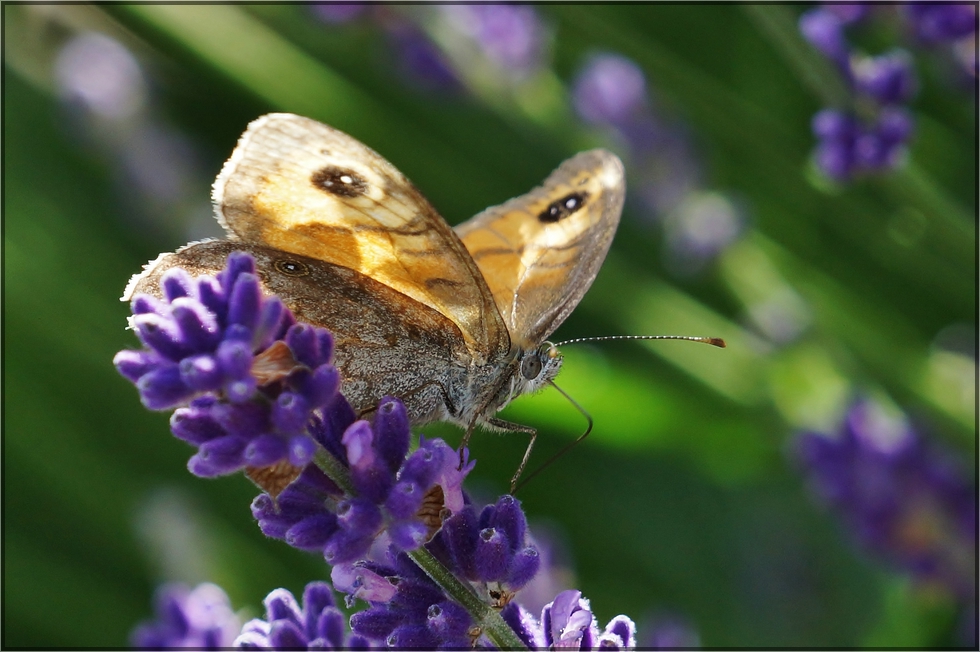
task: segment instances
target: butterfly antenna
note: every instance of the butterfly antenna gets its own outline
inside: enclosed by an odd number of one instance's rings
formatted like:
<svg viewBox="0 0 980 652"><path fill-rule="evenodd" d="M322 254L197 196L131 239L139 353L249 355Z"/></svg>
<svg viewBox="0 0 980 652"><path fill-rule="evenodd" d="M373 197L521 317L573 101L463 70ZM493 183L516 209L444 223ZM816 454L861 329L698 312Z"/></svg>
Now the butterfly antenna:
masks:
<svg viewBox="0 0 980 652"><path fill-rule="evenodd" d="M681 340L704 343L721 348L726 348L726 343L723 338L690 336L660 335L616 335L614 336L604 336L577 338L564 341L555 344L556 347L585 342L593 342L615 340Z"/></svg>
<svg viewBox="0 0 980 652"><path fill-rule="evenodd" d="M565 397L586 419L588 423L586 430L580 436L570 443L565 446L557 453L550 458L543 464L524 478L522 481L514 486L510 494L515 495L517 491L524 486L533 478L583 440L589 435L593 427L593 420L590 414L567 393L559 387L553 381L549 380L546 382L553 387Z"/></svg>

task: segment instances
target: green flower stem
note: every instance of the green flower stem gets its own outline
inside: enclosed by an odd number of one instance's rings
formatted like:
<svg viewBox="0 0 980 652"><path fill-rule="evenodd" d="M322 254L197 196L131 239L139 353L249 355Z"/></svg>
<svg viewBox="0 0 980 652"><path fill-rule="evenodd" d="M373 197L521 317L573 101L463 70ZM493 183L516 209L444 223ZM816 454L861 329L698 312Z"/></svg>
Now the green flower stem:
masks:
<svg viewBox="0 0 980 652"><path fill-rule="evenodd" d="M527 648L496 610L483 602L468 585L461 582L423 546L407 553L418 566L449 596L467 609L477 625L498 648L511 650L516 649L523 650Z"/></svg>
<svg viewBox="0 0 980 652"><path fill-rule="evenodd" d="M498 612L481 600L467 583L463 582L455 576L423 546L407 553L414 562L448 595L466 609L482 632L500 649L528 649ZM313 462L335 483L347 493L355 494L349 471L341 462L323 448L319 446Z"/></svg>

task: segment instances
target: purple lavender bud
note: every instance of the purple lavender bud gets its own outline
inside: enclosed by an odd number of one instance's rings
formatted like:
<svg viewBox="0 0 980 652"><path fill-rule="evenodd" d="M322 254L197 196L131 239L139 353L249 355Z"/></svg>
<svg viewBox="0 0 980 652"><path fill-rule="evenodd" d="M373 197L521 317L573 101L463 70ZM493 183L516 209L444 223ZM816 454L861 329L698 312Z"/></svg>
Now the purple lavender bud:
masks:
<svg viewBox="0 0 980 652"><path fill-rule="evenodd" d="M176 362L190 352L181 339L181 334L178 327L170 318L154 313L135 315L131 321L136 334L144 345L170 361Z"/></svg>
<svg viewBox="0 0 980 652"><path fill-rule="evenodd" d="M403 481L396 484L388 496L385 503L386 508L393 518L400 519L405 519L410 518L416 514L421 505L423 498L423 492L417 483L409 481Z"/></svg>
<svg viewBox="0 0 980 652"><path fill-rule="evenodd" d="M306 649L307 640L298 626L293 622L289 620L281 620L271 624L269 635L269 642L272 649L281 650L287 650Z"/></svg>
<svg viewBox="0 0 980 652"><path fill-rule="evenodd" d="M264 599L263 603L270 621L283 620L287 620L299 624L302 619L302 610L293 595L287 589L275 589Z"/></svg>
<svg viewBox="0 0 980 652"><path fill-rule="evenodd" d="M252 439L248 444L244 452L244 460L246 465L253 467L262 467L271 465L287 456L287 442L280 437L269 434L265 434Z"/></svg>
<svg viewBox="0 0 980 652"><path fill-rule="evenodd" d="M397 471L404 461L409 449L410 439L410 431L407 411L401 402L391 397L386 396L379 402L373 425L376 435L376 447L388 468L393 473Z"/></svg>
<svg viewBox="0 0 980 652"><path fill-rule="evenodd" d="M243 252L233 252L228 255L225 267L217 276L218 283L224 288L229 288L233 287L237 279L243 274L255 274L255 268L254 261L250 255Z"/></svg>
<svg viewBox="0 0 980 652"><path fill-rule="evenodd" d="M201 277L197 279L197 296L201 304L217 317L219 322L223 322L227 312L227 299L220 285L216 279L208 277Z"/></svg>
<svg viewBox="0 0 980 652"><path fill-rule="evenodd" d="M136 386L140 394L141 401L148 409L159 410L175 407L188 401L195 392L183 382L179 367L168 362L165 366L161 366L147 372L137 380Z"/></svg>
<svg viewBox="0 0 980 652"><path fill-rule="evenodd" d="M473 647L468 637L468 632L472 619L469 614L462 606L447 600L429 606L427 613L427 628L440 642L444 649Z"/></svg>
<svg viewBox="0 0 980 652"><path fill-rule="evenodd" d="M228 433L247 440L268 433L270 424L268 410L262 405L254 403L248 403L237 405L218 402L212 406L211 413L216 422Z"/></svg>
<svg viewBox="0 0 980 652"><path fill-rule="evenodd" d="M441 534L449 550L454 568L462 577L471 580L476 580L478 576L475 565L475 554L477 547L477 541L478 527L477 518L473 510L465 509L453 515L443 523Z"/></svg>
<svg viewBox="0 0 980 652"><path fill-rule="evenodd" d="M196 392L211 390L215 390L221 387L223 379L222 371L214 357L206 353L182 359L179 364L180 376L185 385Z"/></svg>
<svg viewBox="0 0 980 652"><path fill-rule="evenodd" d="M172 315L180 333L180 339L191 351L200 352L213 350L220 340L220 330L215 316L211 313L197 300L187 297L176 298L171 304Z"/></svg>
<svg viewBox="0 0 980 652"><path fill-rule="evenodd" d="M261 289L258 278L253 274L245 273L239 275L231 289L229 298L228 319L228 324L237 324L247 327L251 332L259 322L259 313L262 301Z"/></svg>
<svg viewBox="0 0 980 652"><path fill-rule="evenodd" d="M295 319L278 297L271 297L263 303L256 328L252 340L252 347L260 350L268 348L276 340L282 338L285 331L295 323Z"/></svg>
<svg viewBox="0 0 980 652"><path fill-rule="evenodd" d="M623 615L620 615L613 618L607 625L603 633L599 636L598 649L606 649L629 650L637 648L636 635L636 627L633 620Z"/></svg>
<svg viewBox="0 0 980 652"><path fill-rule="evenodd" d="M351 481L358 494L375 503L382 503L390 492L394 480L393 476L385 467L384 461L380 459L375 448L376 435L368 422L361 420L351 425L344 434L342 441L347 451L347 457L351 470Z"/></svg>
<svg viewBox="0 0 980 652"><path fill-rule="evenodd" d="M527 527L526 518L517 499L510 495L503 495L497 502L491 519L487 525L503 530L513 551L522 545L525 539Z"/></svg>
<svg viewBox="0 0 980 652"><path fill-rule="evenodd" d="M899 50L875 57L867 57L859 59L852 66L856 90L872 98L880 104L890 105L908 102L916 94L917 82L911 58L907 52Z"/></svg>
<svg viewBox="0 0 980 652"><path fill-rule="evenodd" d="M325 407L332 401L340 386L340 373L335 367L324 364L316 368L313 372L308 374L297 372L297 377L292 383L305 398L312 407L321 408Z"/></svg>
<svg viewBox="0 0 980 652"><path fill-rule="evenodd" d="M338 522L348 532L359 536L373 533L380 527L383 517L377 506L368 499L356 497L344 500L337 507Z"/></svg>
<svg viewBox="0 0 980 652"><path fill-rule="evenodd" d="M350 562L364 557L373 542L374 533L363 534L342 529L327 542L323 549L323 555L328 564L333 565Z"/></svg>
<svg viewBox="0 0 980 652"><path fill-rule="evenodd" d="M161 289L166 303L171 303L179 298L192 296L195 294L194 283L190 276L183 269L177 268L173 268L165 272L160 282Z"/></svg>
<svg viewBox="0 0 980 652"><path fill-rule="evenodd" d="M508 588L515 590L519 589L528 583L537 573L541 564L541 558L536 547L532 546L526 546L515 554L511 563L506 581Z"/></svg>
<svg viewBox="0 0 980 652"><path fill-rule="evenodd" d="M308 324L298 323L288 329L284 339L297 361L312 369L327 361L322 359L319 342L316 333L316 329Z"/></svg>
<svg viewBox="0 0 980 652"><path fill-rule="evenodd" d="M976 33L976 7L970 3L913 2L903 6L916 39L923 44L930 45L955 40Z"/></svg>
<svg viewBox="0 0 980 652"><path fill-rule="evenodd" d="M282 536L276 538L283 538L290 546L304 550L311 551L321 550L338 529L337 520L332 514L322 513L303 519L284 532Z"/></svg>
<svg viewBox="0 0 980 652"><path fill-rule="evenodd" d="M294 392L284 391L276 400L272 407L272 422L276 429L284 433L295 434L304 432L309 416L310 406L304 397Z"/></svg>
<svg viewBox="0 0 980 652"><path fill-rule="evenodd" d="M353 614L350 619L350 623L352 631L369 639L385 641L404 618L403 614L383 608L373 608Z"/></svg>
<svg viewBox="0 0 980 652"><path fill-rule="evenodd" d="M647 108L647 94L646 81L642 70L632 61L622 56L611 54L600 54L590 58L576 77L572 92L573 104L579 116L588 123L599 124L622 125L632 121Z"/></svg>
<svg viewBox="0 0 980 652"><path fill-rule="evenodd" d="M138 351L124 350L119 352L114 356L113 363L121 375L134 383L142 376L162 362L159 356L153 352L145 351Z"/></svg>
<svg viewBox="0 0 980 652"><path fill-rule="evenodd" d="M316 451L316 444L306 433L289 438L287 458L292 466L303 468L314 458Z"/></svg>
<svg viewBox="0 0 980 652"><path fill-rule="evenodd" d="M494 528L483 528L478 535L475 556L475 569L479 580L487 582L500 582L506 580L512 557L510 544L505 533Z"/></svg>
<svg viewBox="0 0 980 652"><path fill-rule="evenodd" d="M212 477L229 473L241 469L244 465L243 455L247 444L246 440L233 435L228 435L203 443L197 453L191 457L188 463L189 470L195 475L202 477Z"/></svg>
<svg viewBox="0 0 980 652"><path fill-rule="evenodd" d="M225 340L217 347L216 358L225 377L229 379L239 380L248 377L252 366L253 356L250 348L246 343L239 340Z"/></svg>
<svg viewBox="0 0 980 652"><path fill-rule="evenodd" d="M849 56L849 48L843 33L843 23L838 16L822 8L817 8L806 12L799 18L799 28L804 37L816 48L828 58L842 68L846 68Z"/></svg>
<svg viewBox="0 0 980 652"><path fill-rule="evenodd" d="M135 315L148 314L155 313L163 315L169 314L170 309L169 304L150 295L144 294L138 294L133 297L131 304L131 312Z"/></svg>
<svg viewBox="0 0 980 652"><path fill-rule="evenodd" d="M530 612L516 602L510 602L501 610L501 617L511 627L526 646L531 649L544 649L548 646L545 642L543 628Z"/></svg>
<svg viewBox="0 0 980 652"><path fill-rule="evenodd" d="M389 635L385 641L386 645L390 648L399 649L436 649L438 642L435 635L422 625L403 625L398 627Z"/></svg>
<svg viewBox="0 0 980 652"><path fill-rule="evenodd" d="M202 584L192 590L179 585L162 586L156 593L156 620L141 623L132 633L129 640L134 647L144 649L160 649L184 647L202 649L220 649L230 647L239 630L239 622L232 609L225 593L218 587L212 584Z"/></svg>
<svg viewBox="0 0 980 652"><path fill-rule="evenodd" d="M171 431L177 437L192 444L198 445L225 435L225 431L220 426L212 417L210 413L210 405L204 406L194 406L201 399L197 399L190 407L177 409L170 419Z"/></svg>

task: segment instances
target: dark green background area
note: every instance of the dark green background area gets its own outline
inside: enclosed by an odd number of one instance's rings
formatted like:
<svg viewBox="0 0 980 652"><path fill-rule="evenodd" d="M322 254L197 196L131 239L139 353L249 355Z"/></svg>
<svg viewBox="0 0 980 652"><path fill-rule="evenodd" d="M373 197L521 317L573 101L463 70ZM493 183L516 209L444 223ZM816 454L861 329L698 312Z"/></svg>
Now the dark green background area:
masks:
<svg viewBox="0 0 980 652"><path fill-rule="evenodd" d="M520 497L532 523L545 523L563 533L582 590L602 623L622 612L640 622L659 613L681 614L697 629L705 646L930 646L952 640L954 608L947 600L922 594L854 547L834 519L813 503L786 452L796 428L793 409L826 392L830 382L889 396L930 427L929 435L974 467L976 429L972 411L953 410L922 387L937 333L951 324L976 323L976 104L944 78L938 56L919 57L918 130L906 169L834 190L817 181L808 166L811 115L822 106L821 90L803 81L800 68L824 66L793 30L800 7L664 5L539 7L554 31L553 71L567 83L590 51L609 50L629 56L645 69L657 106L688 127L704 162L705 188L726 192L744 206L749 227L742 237L810 307L814 322L799 340L785 346L753 350L742 296L732 290L740 258L682 279L667 272L660 237L633 205L627 208L609 259L584 302L555 337L651 332L651 326L729 338L730 349L673 354L682 343L568 348L560 383L597 419L593 435L523 489ZM270 110L302 113L345 130L399 166L452 224L529 189L588 138L579 130L543 126L472 97L427 95L399 80L382 34L367 23L326 27L301 6L222 6L226 22L202 25L193 7L52 7L51 28L34 31L4 73L4 541L4 646L123 646L134 623L150 615L152 590L163 580L214 581L254 617L266 593L281 585L298 593L307 581L330 578L324 561L262 537L247 508L257 490L241 476L205 481L185 472L190 449L169 435L166 415L147 412L110 362L116 351L137 346L119 297L126 282L147 260L184 243L183 228L135 223L110 164L84 136L41 73L25 74L24 59L43 72L45 49L84 25L105 30L135 50L151 79L154 112L183 131L200 152L200 200L247 122ZM548 392L519 400L504 416L542 429L534 459L544 460L581 431L582 419L562 398ZM488 499L503 492L527 442L523 437L477 433L471 442L472 488ZM166 566L137 533L149 505L178 505L194 552L186 568ZM701 373L707 367L749 389L726 394ZM289 48L267 53L244 30L257 30ZM24 6L4 5L6 26L24 25ZM911 242L893 236L908 215L920 230ZM439 425L421 430L458 443L459 430ZM866 36L871 44L894 35L883 28Z"/></svg>

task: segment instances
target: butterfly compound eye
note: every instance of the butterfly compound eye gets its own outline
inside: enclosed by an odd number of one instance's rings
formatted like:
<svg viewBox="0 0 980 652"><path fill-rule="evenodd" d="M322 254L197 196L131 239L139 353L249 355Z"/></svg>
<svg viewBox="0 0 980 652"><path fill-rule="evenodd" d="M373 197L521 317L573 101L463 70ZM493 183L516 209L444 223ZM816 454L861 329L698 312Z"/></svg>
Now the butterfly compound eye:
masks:
<svg viewBox="0 0 980 652"><path fill-rule="evenodd" d="M273 264L276 270L285 275L295 277L304 276L309 274L309 268L303 263L291 260L278 260Z"/></svg>
<svg viewBox="0 0 980 652"><path fill-rule="evenodd" d="M538 351L526 355L521 362L521 375L527 380L535 380L540 374L543 367L541 359Z"/></svg>

